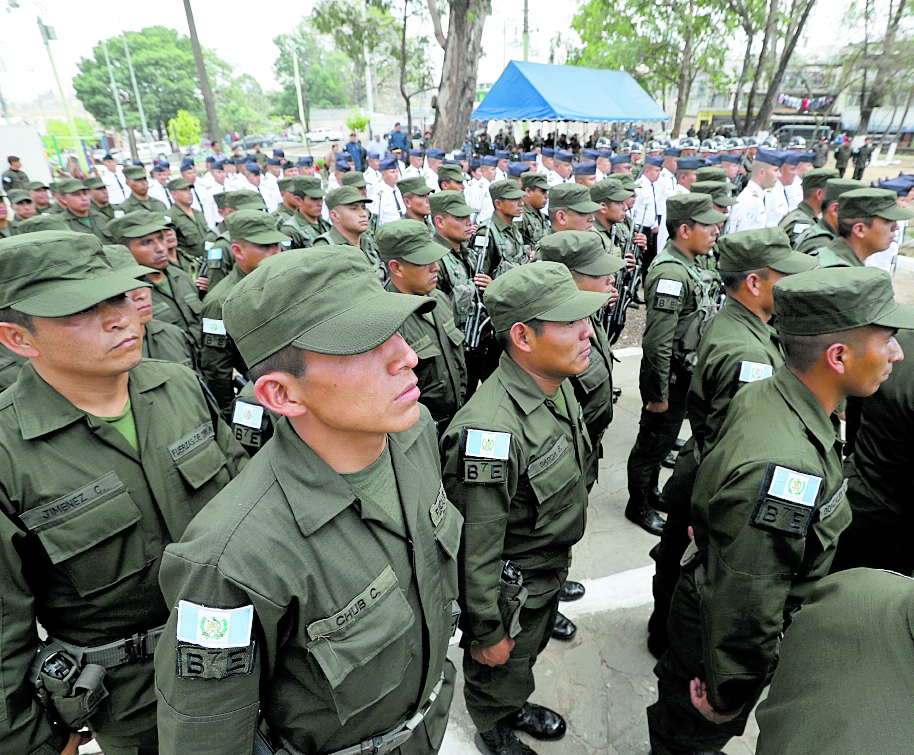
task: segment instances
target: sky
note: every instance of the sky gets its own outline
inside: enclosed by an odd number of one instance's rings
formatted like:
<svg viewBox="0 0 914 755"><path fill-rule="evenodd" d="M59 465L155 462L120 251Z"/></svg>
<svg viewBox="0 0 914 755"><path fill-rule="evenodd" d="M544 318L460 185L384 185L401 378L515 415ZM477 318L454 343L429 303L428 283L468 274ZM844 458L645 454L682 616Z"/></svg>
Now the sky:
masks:
<svg viewBox="0 0 914 755"><path fill-rule="evenodd" d="M124 3L114 0L104 3L76 3L71 0L17 0L19 9L8 9L6 0L0 0L0 26L3 30L3 43L0 47L0 90L9 102L29 102L39 93L57 88L35 19L40 15L44 23L55 28L58 39L49 44L64 89L71 92L70 81L76 73L79 59L90 55L94 43L115 36L123 28L133 32L152 25L163 25L188 34L183 2L171 0L149 3ZM311 0L291 6L297 10L280 18L276 4L268 4L266 14L249 19L252 4L238 0L193 0L193 11L201 45L212 49L235 68L236 74L250 73L266 91L278 88L271 68L277 54L272 38L296 25L310 10ZM484 56L480 63L479 82L494 82L508 61L522 58L522 0L498 0L486 24L483 39ZM549 44L557 30L567 30L575 5L546 0L529 0L530 61L548 62ZM808 25L811 45L834 43L835 4L819 3ZM443 52L432 39L430 52L439 67ZM242 36L237 31L242 24L245 30Z"/></svg>

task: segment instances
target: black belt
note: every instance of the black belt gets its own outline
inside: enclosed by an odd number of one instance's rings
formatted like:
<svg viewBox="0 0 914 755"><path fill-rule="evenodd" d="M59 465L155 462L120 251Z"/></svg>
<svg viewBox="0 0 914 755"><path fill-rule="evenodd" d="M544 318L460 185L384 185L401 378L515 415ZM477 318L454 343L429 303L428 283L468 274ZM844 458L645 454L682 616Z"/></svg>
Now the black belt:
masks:
<svg viewBox="0 0 914 755"><path fill-rule="evenodd" d="M103 645L94 647L83 647L74 645L55 638L49 638L88 664L96 664L105 668L113 668L124 664L142 661L153 656L157 642L164 629L164 625L153 629L137 633L127 638Z"/></svg>

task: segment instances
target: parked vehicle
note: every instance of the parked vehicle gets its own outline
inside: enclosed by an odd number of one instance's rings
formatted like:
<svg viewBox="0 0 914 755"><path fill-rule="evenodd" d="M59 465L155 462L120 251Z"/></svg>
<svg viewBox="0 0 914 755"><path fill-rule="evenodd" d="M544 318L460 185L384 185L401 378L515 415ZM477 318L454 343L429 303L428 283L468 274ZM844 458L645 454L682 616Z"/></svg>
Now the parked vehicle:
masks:
<svg viewBox="0 0 914 755"><path fill-rule="evenodd" d="M340 131L324 128L320 128L309 132L305 135L308 142L317 142L322 141L326 142L333 141L340 141L344 138Z"/></svg>

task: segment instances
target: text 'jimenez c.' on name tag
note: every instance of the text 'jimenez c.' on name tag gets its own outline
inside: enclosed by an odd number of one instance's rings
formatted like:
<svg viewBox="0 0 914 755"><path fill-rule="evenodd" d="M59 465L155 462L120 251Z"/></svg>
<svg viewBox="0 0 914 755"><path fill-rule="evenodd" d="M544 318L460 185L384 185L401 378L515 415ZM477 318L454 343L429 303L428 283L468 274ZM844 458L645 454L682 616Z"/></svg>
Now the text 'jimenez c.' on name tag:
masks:
<svg viewBox="0 0 914 755"><path fill-rule="evenodd" d="M207 318L202 318L202 327L203 333L223 336L227 335L227 333L223 320Z"/></svg>
<svg viewBox="0 0 914 755"><path fill-rule="evenodd" d="M767 493L782 500L809 507L814 507L823 478L802 473L780 466L776 466Z"/></svg>
<svg viewBox="0 0 914 755"><path fill-rule="evenodd" d="M741 363L739 377L739 382L749 383L769 378L773 375L773 367L767 364L743 361Z"/></svg>
<svg viewBox="0 0 914 755"><path fill-rule="evenodd" d="M657 284L656 293L666 295L679 297L678 296L682 293L683 282L664 279L660 279Z"/></svg>
<svg viewBox="0 0 914 755"><path fill-rule="evenodd" d="M218 609L181 600L178 605L178 615L176 635L179 642L186 642L209 648L243 647L250 644L253 615L253 606L249 605L233 609Z"/></svg>
<svg viewBox="0 0 914 755"><path fill-rule="evenodd" d="M479 458L507 460L509 456L511 433L486 431L475 429L467 429L465 455Z"/></svg>

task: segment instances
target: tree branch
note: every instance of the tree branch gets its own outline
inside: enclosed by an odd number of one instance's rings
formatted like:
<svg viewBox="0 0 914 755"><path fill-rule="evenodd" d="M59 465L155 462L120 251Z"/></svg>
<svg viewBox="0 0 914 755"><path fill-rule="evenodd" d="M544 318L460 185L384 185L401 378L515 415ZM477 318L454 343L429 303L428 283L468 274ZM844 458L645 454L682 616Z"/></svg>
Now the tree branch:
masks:
<svg viewBox="0 0 914 755"><path fill-rule="evenodd" d="M446 49L446 39L442 31L440 15L436 0L427 0L427 4L433 25L435 38L442 49Z"/></svg>

